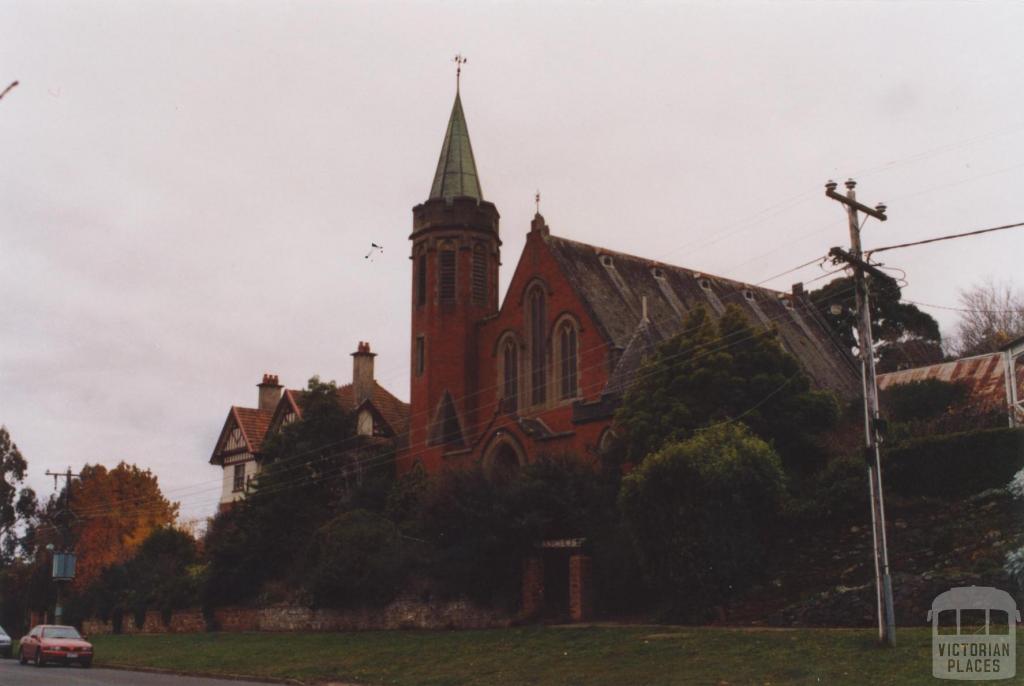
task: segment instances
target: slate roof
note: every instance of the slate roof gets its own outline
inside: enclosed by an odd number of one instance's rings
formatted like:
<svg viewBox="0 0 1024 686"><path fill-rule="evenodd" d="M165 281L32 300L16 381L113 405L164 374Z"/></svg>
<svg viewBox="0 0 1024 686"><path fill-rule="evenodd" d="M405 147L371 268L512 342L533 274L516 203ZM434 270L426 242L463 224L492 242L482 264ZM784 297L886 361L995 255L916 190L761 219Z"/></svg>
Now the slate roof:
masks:
<svg viewBox="0 0 1024 686"><path fill-rule="evenodd" d="M482 200L483 198L460 96L457 92L455 98L430 193L429 199L445 199L464 196Z"/></svg>
<svg viewBox="0 0 1024 686"><path fill-rule="evenodd" d="M877 381L879 390L885 390L896 385L932 379L950 382L958 382L967 386L972 398L982 410L1007 411L1007 398L1006 355L997 352L949 361L943 363L882 374L878 376ZM1024 388L1024 365L1017 365L1017 388Z"/></svg>
<svg viewBox="0 0 1024 686"><path fill-rule="evenodd" d="M680 332L687 314L701 305L713 315L720 315L728 304L738 305L754 326L775 327L781 344L801 362L802 367L816 387L833 391L842 398L851 398L859 392L859 370L849 352L833 336L806 295L795 295L750 285L708 274L554 236L546 235L544 239L597 326L611 345L623 351L609 381L608 392L619 392L655 344ZM649 321L640 330L644 297L646 297Z"/></svg>

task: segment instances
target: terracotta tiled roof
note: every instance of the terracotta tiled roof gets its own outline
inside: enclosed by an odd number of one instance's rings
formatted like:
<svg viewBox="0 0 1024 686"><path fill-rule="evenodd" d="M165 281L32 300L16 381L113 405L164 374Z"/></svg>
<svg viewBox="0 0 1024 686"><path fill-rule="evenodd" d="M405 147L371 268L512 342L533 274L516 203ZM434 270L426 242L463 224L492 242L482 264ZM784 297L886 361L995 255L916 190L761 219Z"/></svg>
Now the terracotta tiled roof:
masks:
<svg viewBox="0 0 1024 686"><path fill-rule="evenodd" d="M232 410L252 453L259 452L273 416L273 411L233 406Z"/></svg>
<svg viewBox="0 0 1024 686"><path fill-rule="evenodd" d="M1007 380L1005 366L1005 355L1001 353L991 353L917 368L882 374L877 377L878 389L884 390L896 385L931 379L962 383L968 387L972 398L980 409L988 410L1007 411ZM1016 372L1018 379L1018 387L1024 386L1024 366L1018 365Z"/></svg>
<svg viewBox="0 0 1024 686"><path fill-rule="evenodd" d="M375 381L370 401L397 436L404 433L408 430L409 412L409 404L400 400ZM347 384L338 388L338 396L342 407L348 411L355 409L355 405L352 384Z"/></svg>
<svg viewBox="0 0 1024 686"><path fill-rule="evenodd" d="M833 336L807 296L775 291L660 262L548 235L544 239L597 326L611 345L624 351L619 364L635 367L613 370L611 382L621 384L622 378L631 378L644 353L638 347L649 347L680 332L687 314L701 305L716 317L730 304L739 306L753 325L776 328L781 345L797 358L815 386L833 391L843 398L854 397L859 391L859 372L850 355ZM644 298L647 302L649 322L645 331L639 331Z"/></svg>
<svg viewBox="0 0 1024 686"><path fill-rule="evenodd" d="M374 389L370 401L379 414L389 426L395 435L402 435L408 430L409 414L409 404L400 400L374 380ZM347 413L356 409L352 384L346 384L337 389L339 404ZM283 396L282 402L293 403L301 419L301 404L305 391L295 390L285 390Z"/></svg>
<svg viewBox="0 0 1024 686"><path fill-rule="evenodd" d="M225 422L210 459L210 464L223 464L222 447L235 425L240 429L246 445L245 451L255 456L259 452L274 415L274 411L232 406L226 418Z"/></svg>

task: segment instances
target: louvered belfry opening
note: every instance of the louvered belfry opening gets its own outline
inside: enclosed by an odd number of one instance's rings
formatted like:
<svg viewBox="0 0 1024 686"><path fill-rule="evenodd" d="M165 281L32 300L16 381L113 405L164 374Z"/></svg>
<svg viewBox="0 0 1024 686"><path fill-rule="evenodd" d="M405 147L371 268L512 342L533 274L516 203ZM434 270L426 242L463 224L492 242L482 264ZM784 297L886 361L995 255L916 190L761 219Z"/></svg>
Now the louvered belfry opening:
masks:
<svg viewBox="0 0 1024 686"><path fill-rule="evenodd" d="M438 254L438 266L439 274L438 278L439 300L442 303L454 303L456 299L456 251L449 249L443 249Z"/></svg>
<svg viewBox="0 0 1024 686"><path fill-rule="evenodd" d="M479 306L485 306L487 303L487 282L488 278L487 269L487 255L485 249L480 243L474 244L472 266L472 296L473 304Z"/></svg>

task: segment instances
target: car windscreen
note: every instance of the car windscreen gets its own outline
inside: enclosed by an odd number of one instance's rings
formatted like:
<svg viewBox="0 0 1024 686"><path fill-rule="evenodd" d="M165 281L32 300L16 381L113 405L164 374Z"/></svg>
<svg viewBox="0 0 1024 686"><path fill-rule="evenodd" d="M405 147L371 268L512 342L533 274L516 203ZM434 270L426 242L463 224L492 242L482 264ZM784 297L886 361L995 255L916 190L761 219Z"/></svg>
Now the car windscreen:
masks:
<svg viewBox="0 0 1024 686"><path fill-rule="evenodd" d="M6 632L2 626L0 626L0 637L9 637L9 636Z"/></svg>
<svg viewBox="0 0 1024 686"><path fill-rule="evenodd" d="M44 638L65 639L80 639L81 637L77 631L77 630L72 627L51 627L43 630L42 635Z"/></svg>

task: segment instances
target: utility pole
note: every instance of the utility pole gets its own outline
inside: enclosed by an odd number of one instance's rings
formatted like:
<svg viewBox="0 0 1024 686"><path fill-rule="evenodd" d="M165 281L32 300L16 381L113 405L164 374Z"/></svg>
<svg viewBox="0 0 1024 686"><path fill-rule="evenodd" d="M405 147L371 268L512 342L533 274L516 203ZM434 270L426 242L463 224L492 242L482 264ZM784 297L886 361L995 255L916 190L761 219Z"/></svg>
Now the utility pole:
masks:
<svg viewBox="0 0 1024 686"><path fill-rule="evenodd" d="M858 319L858 335L862 369L862 380L865 408L865 456L867 464L872 516L877 609L880 643L895 646L895 623L891 575L889 565L879 443L881 439L881 427L872 336L869 293L866 276L866 271L886 281L891 278L863 260L858 211L881 221L886 221L886 205L880 204L873 209L856 201L855 180L849 179L845 184L847 191L845 196L836 192L837 183L830 180L826 185L826 196L845 205L849 221L851 249L848 253L839 248L833 248L830 252L836 262L845 262L853 268Z"/></svg>
<svg viewBox="0 0 1024 686"><path fill-rule="evenodd" d="M72 478L79 478L81 474L73 474L69 466L66 472L62 473L46 471L46 475L54 478L55 490L60 477L65 479L65 487L63 497L63 505L60 511L61 548L55 551L52 544L46 547L52 551L52 575L56 588L56 598L54 618L56 624L62 624L63 610L61 602L61 583L72 580L75 575L76 559L74 554L71 550L70 520L72 513L70 508Z"/></svg>

